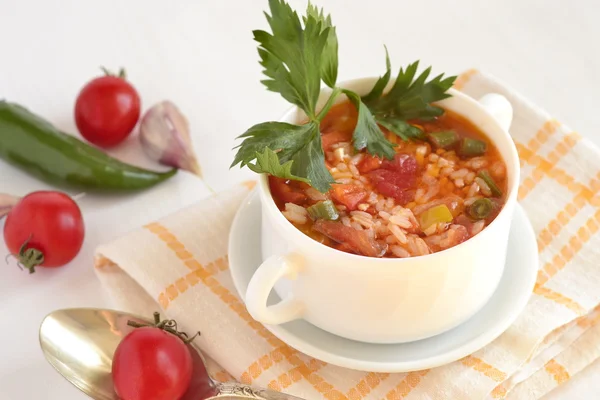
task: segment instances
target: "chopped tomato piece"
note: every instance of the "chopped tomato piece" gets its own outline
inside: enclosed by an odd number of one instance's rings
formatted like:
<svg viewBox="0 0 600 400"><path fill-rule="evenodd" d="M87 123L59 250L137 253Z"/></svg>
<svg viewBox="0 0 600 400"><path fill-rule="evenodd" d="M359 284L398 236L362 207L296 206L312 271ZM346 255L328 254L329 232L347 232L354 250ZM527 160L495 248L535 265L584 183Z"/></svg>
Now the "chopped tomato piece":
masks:
<svg viewBox="0 0 600 400"><path fill-rule="evenodd" d="M329 151L333 145L342 142L350 142L352 139L352 131L330 131L332 132L325 133L321 135L322 144L324 151Z"/></svg>
<svg viewBox="0 0 600 400"><path fill-rule="evenodd" d="M316 231L320 232L331 239L342 244L344 248L350 249L355 253L370 257L382 257L387 251L387 245L379 242L372 238L364 231L360 231L347 226L340 222L321 220L317 220L313 226Z"/></svg>
<svg viewBox="0 0 600 400"><path fill-rule="evenodd" d="M372 183L375 187L377 191L385 196L394 198L400 206L406 204L414 199L414 192L411 190L416 183L418 166L415 158L409 155L403 154L397 154L393 160L385 160L381 163L381 167L370 172L368 175Z"/></svg>
<svg viewBox="0 0 600 400"><path fill-rule="evenodd" d="M379 169L367 174L373 184L377 186L377 184L383 182L392 184L397 187L401 189L407 189L413 187L416 181L416 176L412 175L405 175L394 171L383 169Z"/></svg>
<svg viewBox="0 0 600 400"><path fill-rule="evenodd" d="M279 208L283 208L286 202L301 205L306 202L307 198L301 187L298 186L288 180L271 176L269 176L269 183L272 196L276 201Z"/></svg>
<svg viewBox="0 0 600 400"><path fill-rule="evenodd" d="M359 171L363 174L365 174L374 170L379 169L382 164L383 160L380 158L375 156L369 155L365 155L365 156L360 163L358 163L357 167Z"/></svg>
<svg viewBox="0 0 600 400"><path fill-rule="evenodd" d="M396 154L393 160L384 160L382 164L382 168L389 170L396 171L401 174L406 175L417 175L418 165L416 159L412 155L404 154Z"/></svg>
<svg viewBox="0 0 600 400"><path fill-rule="evenodd" d="M342 204L347 207L349 211L355 210L360 202L364 200L367 196L368 192L363 188L355 185L349 184L332 184L331 197L337 202Z"/></svg>
<svg viewBox="0 0 600 400"><path fill-rule="evenodd" d="M403 206L410 202L414 200L415 192L412 190L407 190L390 182L383 181L375 184L377 191L385 196L394 198L396 201L396 203Z"/></svg>

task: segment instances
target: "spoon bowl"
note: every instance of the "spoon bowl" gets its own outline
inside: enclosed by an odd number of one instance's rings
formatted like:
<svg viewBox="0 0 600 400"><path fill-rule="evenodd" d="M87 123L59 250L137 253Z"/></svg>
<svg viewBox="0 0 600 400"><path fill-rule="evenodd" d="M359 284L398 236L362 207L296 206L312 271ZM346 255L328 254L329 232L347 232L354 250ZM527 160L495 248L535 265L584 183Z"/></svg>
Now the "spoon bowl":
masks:
<svg viewBox="0 0 600 400"><path fill-rule="evenodd" d="M89 309L69 309L53 312L44 319L40 328L40 344L47 360L55 369L75 386L92 398L99 400L119 400L113 388L111 373L113 354L121 340L134 328L127 325L128 320L132 319L141 323L148 322L130 315L113 311Z"/></svg>
<svg viewBox="0 0 600 400"><path fill-rule="evenodd" d="M128 321L134 321L140 324L148 324L148 320L126 313L110 310L86 308L56 310L44 318L40 327L39 334L40 345L46 359L59 373L80 390L95 400L120 400L115 392L111 373L113 355L121 340L135 328L128 325ZM273 400L302 400L301 398L265 389L255 388L235 382L220 383L206 378L207 374L201 353L195 346L190 346L194 367L194 374L190 388L181 400L236 399Z"/></svg>

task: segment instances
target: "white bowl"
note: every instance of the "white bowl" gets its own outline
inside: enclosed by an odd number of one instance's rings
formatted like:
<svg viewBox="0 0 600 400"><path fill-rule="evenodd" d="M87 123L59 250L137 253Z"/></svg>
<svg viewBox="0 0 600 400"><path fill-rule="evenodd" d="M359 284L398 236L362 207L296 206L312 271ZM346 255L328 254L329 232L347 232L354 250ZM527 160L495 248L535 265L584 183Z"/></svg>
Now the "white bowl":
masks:
<svg viewBox="0 0 600 400"><path fill-rule="evenodd" d="M268 330L285 343L307 355L333 365L364 371L389 373L414 371L432 368L460 359L482 348L495 339L511 325L525 307L533 291L538 269L538 257L536 237L523 209L517 203L511 225L505 268L498 287L486 305L467 321L453 329L427 339L405 343L377 344L349 340L322 330L302 319L279 325L264 325ZM261 246L261 203L257 192L253 192L242 204L232 224L229 239L229 266L235 288L243 301L251 278L262 261ZM282 299L275 293L271 293L268 304L275 304Z"/></svg>
<svg viewBox="0 0 600 400"><path fill-rule="evenodd" d="M251 316L264 324L279 324L301 318L328 332L350 339L373 343L399 343L417 340L440 334L462 323L481 309L493 294L502 276L506 255L510 225L516 202L519 177L519 163L516 149L507 129L512 118L512 108L505 98L496 94L490 94L477 101L455 90L450 90L451 97L438 103L442 107L465 117L477 126L495 145L506 163L508 180L508 191L503 208L495 219L481 232L472 238L450 249L424 256L400 259L390 258L371 258L342 252L317 242L300 231L288 221L277 207L270 193L267 176L261 176L259 182L262 210L262 244L263 262L254 275L246 291L246 304ZM363 95L373 87L375 77L345 82L342 86ZM280 121L299 123L304 119L303 113L296 107L287 112ZM267 298L273 287L284 301L272 306L267 306ZM324 90L320 97L320 106L326 101L330 92Z"/></svg>

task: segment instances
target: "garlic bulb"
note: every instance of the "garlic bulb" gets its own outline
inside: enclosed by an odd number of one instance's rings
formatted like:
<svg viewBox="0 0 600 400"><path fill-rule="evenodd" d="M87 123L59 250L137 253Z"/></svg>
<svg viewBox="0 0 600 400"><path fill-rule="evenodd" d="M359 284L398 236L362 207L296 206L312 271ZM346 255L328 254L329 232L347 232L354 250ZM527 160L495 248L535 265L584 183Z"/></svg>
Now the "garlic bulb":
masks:
<svg viewBox="0 0 600 400"><path fill-rule="evenodd" d="M169 101L162 101L151 108L146 112L141 121L139 138L145 153L151 158L165 165L170 166L191 172L202 177L201 170L193 151L188 123L185 117L173 103Z"/></svg>

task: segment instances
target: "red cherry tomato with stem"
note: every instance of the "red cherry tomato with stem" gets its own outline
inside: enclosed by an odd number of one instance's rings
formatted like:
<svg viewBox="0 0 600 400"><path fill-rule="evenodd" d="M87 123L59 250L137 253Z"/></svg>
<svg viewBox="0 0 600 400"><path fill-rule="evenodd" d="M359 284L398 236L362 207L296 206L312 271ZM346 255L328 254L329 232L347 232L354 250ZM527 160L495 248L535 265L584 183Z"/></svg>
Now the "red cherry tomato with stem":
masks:
<svg viewBox="0 0 600 400"><path fill-rule="evenodd" d="M123 339L117 348L113 357L112 374L115 390L121 400L180 400L190 386L193 369L193 359L187 344L181 337L156 326L137 327ZM155 314L155 318L160 322L160 318ZM203 389L209 390L210 386Z"/></svg>
<svg viewBox="0 0 600 400"><path fill-rule="evenodd" d="M107 148L115 146L124 141L134 129L140 117L141 103L139 95L135 88L125 80L125 73L122 68L118 76L111 75L108 71L104 70L107 75L91 80L79 93L75 106L75 119L78 130L86 140L100 147Z"/></svg>
<svg viewBox="0 0 600 400"><path fill-rule="evenodd" d="M7 216L4 227L4 239L9 250L18 260L21 265L33 273L36 266L49 267L57 267L67 264L79 253L84 239L85 230L81 211L73 199L64 193L53 191L37 191L29 194L22 198L11 210Z"/></svg>

